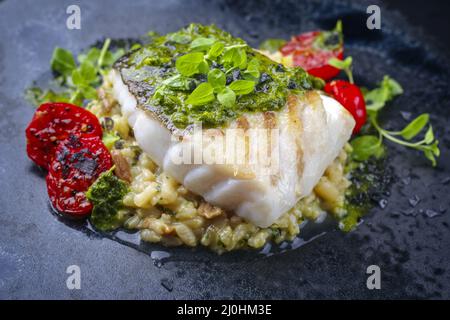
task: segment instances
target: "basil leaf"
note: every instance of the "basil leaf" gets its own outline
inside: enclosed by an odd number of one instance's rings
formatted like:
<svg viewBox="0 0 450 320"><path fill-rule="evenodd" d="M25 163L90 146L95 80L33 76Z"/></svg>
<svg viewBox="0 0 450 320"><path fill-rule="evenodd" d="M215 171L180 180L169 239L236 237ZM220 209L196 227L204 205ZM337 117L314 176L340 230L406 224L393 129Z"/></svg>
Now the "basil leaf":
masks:
<svg viewBox="0 0 450 320"><path fill-rule="evenodd" d="M364 136L360 136L351 141L351 145L353 149L352 156L355 160L359 161L363 161L368 160L371 156L379 157L384 154L384 149L378 137L371 135Z"/></svg>
<svg viewBox="0 0 450 320"><path fill-rule="evenodd" d="M216 40L212 38L208 38L200 37L193 40L190 45L190 49L194 51L205 51L209 49L214 43Z"/></svg>
<svg viewBox="0 0 450 320"><path fill-rule="evenodd" d="M233 107L236 101L236 95L234 91L227 87L226 86L223 90L218 93L217 98L220 103L226 107Z"/></svg>
<svg viewBox="0 0 450 320"><path fill-rule="evenodd" d="M215 98L213 91L214 91L212 86L208 83L201 83L188 97L186 101L186 103L194 106L198 106L206 104L209 102L213 101Z"/></svg>
<svg viewBox="0 0 450 320"><path fill-rule="evenodd" d="M244 78L251 80L258 81L260 76L259 65L259 61L255 58L254 58L248 63L247 68L244 72Z"/></svg>
<svg viewBox="0 0 450 320"><path fill-rule="evenodd" d="M422 114L416 118L403 129L400 133L400 134L403 138L407 140L411 140L413 138L422 131L422 129L426 126L429 121L429 115L427 114Z"/></svg>
<svg viewBox="0 0 450 320"><path fill-rule="evenodd" d="M237 67L241 69L245 68L247 64L247 57L246 53L244 49L239 47L230 47L232 48L224 49L225 51L222 58L222 63L228 66Z"/></svg>
<svg viewBox="0 0 450 320"><path fill-rule="evenodd" d="M213 69L209 71L208 76L208 81L214 89L215 91L219 91L225 87L226 81L226 77L225 73L218 69Z"/></svg>
<svg viewBox="0 0 450 320"><path fill-rule="evenodd" d="M214 59L215 58L216 58L221 55L224 49L224 44L221 42L215 42L211 47L208 52L208 58Z"/></svg>
<svg viewBox="0 0 450 320"><path fill-rule="evenodd" d="M229 88L233 90L237 95L245 95L250 93L254 90L255 86L255 84L253 81L247 80L235 80L237 81L233 81L229 86Z"/></svg>
<svg viewBox="0 0 450 320"><path fill-rule="evenodd" d="M56 47L53 53L51 60L51 69L59 73L64 76L70 76L72 72L76 67L75 59L70 51L60 48Z"/></svg>
<svg viewBox="0 0 450 320"><path fill-rule="evenodd" d="M192 52L194 53L189 53L180 57L176 60L176 67L179 72L183 75L188 77L193 75L197 73L198 71L199 65L204 61L204 57L203 53L199 52Z"/></svg>
<svg viewBox="0 0 450 320"><path fill-rule="evenodd" d="M275 39L271 38L273 39L268 39L261 43L259 47L260 50L264 50L268 51L272 53L278 51L287 41L283 39Z"/></svg>

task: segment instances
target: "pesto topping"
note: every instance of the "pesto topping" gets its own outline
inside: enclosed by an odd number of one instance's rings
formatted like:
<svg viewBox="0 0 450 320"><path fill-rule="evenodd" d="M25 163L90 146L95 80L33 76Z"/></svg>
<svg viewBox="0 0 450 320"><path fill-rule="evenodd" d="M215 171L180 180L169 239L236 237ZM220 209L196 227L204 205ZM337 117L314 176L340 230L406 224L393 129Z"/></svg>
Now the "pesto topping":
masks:
<svg viewBox="0 0 450 320"><path fill-rule="evenodd" d="M192 24L180 31L162 36L154 37L151 43L133 52L117 63L116 67L120 69L125 82L142 81L145 89L150 92L143 103L144 107L153 110L157 109L178 128L184 128L197 121L201 121L205 127L214 127L226 125L229 121L235 119L245 112L278 111L285 105L289 94L298 94L306 90L323 87L322 81L310 76L302 68L287 68L274 62L250 47L242 39L236 38L214 26L204 26L197 24Z"/></svg>
<svg viewBox="0 0 450 320"><path fill-rule="evenodd" d="M122 199L128 191L128 186L126 182L116 177L113 172L114 167L107 171L102 173L92 186L87 190L86 196L93 205L94 205L90 219L92 224L98 229L102 231L110 231L119 228L124 222L122 217L119 212L123 207Z"/></svg>

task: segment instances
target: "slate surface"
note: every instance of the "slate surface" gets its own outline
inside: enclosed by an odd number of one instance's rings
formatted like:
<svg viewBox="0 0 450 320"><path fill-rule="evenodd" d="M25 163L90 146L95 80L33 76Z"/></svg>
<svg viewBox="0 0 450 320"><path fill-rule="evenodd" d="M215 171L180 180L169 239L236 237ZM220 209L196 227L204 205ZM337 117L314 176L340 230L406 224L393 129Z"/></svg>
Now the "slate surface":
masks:
<svg viewBox="0 0 450 320"><path fill-rule="evenodd" d="M66 299L99 298L135 299L272 298L450 298L450 236L449 187L450 183L449 130L449 68L443 63L449 50L438 41L441 20L429 23L430 10L409 11L406 17L396 10L402 6L371 1L382 5L382 31L369 31L365 27L367 1L333 1L77 1L82 11L82 30L65 29L66 9L73 1L1 1L0 4L0 282L0 298ZM374 208L357 230L349 234L332 231L297 249L272 256L245 253L216 257L204 251L169 250L156 246L152 250L168 252L171 256L167 261L157 261L146 254L114 241L96 236L83 228L75 228L64 223L51 214L48 207L44 177L26 157L24 130L34 111L23 99L23 90L34 81L49 76L49 62L53 48L59 46L78 52L104 37L122 38L135 37L149 30L164 32L172 31L190 22L214 23L256 45L266 37L285 37L314 28L330 28L338 18L343 18L346 33L347 53L354 57L356 82L372 86L386 74L390 74L404 85L405 92L383 115L385 126L398 127L406 123L399 111L405 116L429 112L440 140L442 155L438 167L433 170L419 154L393 146L390 150L390 163L398 177L385 208ZM372 264L380 266L382 273L382 290L366 289L366 267ZM66 285L66 268L70 265L80 265L82 275L81 290L67 290ZM426 21L427 29L434 33L430 39L419 21ZM415 195L421 200L414 208L409 201ZM155 252L153 258L161 257L161 253Z"/></svg>

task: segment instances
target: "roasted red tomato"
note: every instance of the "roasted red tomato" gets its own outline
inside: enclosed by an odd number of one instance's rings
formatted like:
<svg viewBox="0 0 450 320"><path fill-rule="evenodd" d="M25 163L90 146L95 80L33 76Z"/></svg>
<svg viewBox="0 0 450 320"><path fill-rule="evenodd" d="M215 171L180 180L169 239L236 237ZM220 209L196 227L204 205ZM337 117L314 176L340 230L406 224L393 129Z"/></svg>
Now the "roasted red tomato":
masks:
<svg viewBox="0 0 450 320"><path fill-rule="evenodd" d="M92 205L86 198L85 193L101 173L111 168L113 164L111 156L101 139L97 136L90 136L86 135L82 136L70 135L66 141L60 143L56 150L54 159L49 167L49 171L46 179L49 198L54 208L60 212L68 214L77 217L82 217L90 213L92 209Z"/></svg>
<svg viewBox="0 0 450 320"><path fill-rule="evenodd" d="M342 80L335 80L330 82L325 85L324 91L331 95L345 107L352 115L355 119L356 123L353 133L358 133L366 121L367 116L366 111L366 107L363 95L359 87L349 82Z"/></svg>
<svg viewBox="0 0 450 320"><path fill-rule="evenodd" d="M329 65L328 61L332 58L343 59L343 41L341 24L339 21L335 29L331 31L315 31L304 33L292 38L291 41L284 45L280 50L283 55L292 55L294 66L299 66L306 70L311 75L327 80L337 76L340 70Z"/></svg>
<svg viewBox="0 0 450 320"><path fill-rule="evenodd" d="M36 111L32 120L26 129L27 145L27 154L38 165L48 169L48 167L53 158L58 143L66 139L71 135L88 134L98 136L102 136L102 131L101 126L97 118L90 112L80 107L71 104L63 103L44 103Z"/></svg>

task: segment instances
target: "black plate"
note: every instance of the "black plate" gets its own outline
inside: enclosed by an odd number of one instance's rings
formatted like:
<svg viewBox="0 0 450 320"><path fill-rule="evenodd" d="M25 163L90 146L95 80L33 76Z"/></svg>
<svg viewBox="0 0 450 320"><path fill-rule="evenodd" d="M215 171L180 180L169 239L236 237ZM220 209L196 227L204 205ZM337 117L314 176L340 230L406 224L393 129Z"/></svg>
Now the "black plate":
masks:
<svg viewBox="0 0 450 320"><path fill-rule="evenodd" d="M403 16L394 10L382 6L382 31L369 31L365 26L367 2L325 1L78 1L81 8L82 30L66 30L66 9L70 1L28 1L0 1L0 185L0 298L328 298L450 298L450 249L449 188L450 183L449 130L449 75L444 56L433 39L428 39L422 30L407 23ZM390 147L390 163L397 177L384 209L374 208L355 232L347 234L332 231L299 248L270 256L242 253L218 257L202 250L150 248L167 252L172 256L162 262L163 253L154 252L153 257L129 247L94 234L84 227L65 223L50 213L43 174L26 158L24 130L34 111L23 99L23 90L34 81L49 76L49 60L54 46L61 46L77 52L105 37L121 38L136 37L151 29L162 33L175 30L190 22L214 23L255 45L267 37L285 37L314 28L331 28L339 17L344 21L347 54L354 57L356 82L372 87L385 74L390 74L404 86L405 94L396 100L382 115L386 127L399 127L407 123L403 118L429 111L441 144L442 157L434 170L420 154L394 146ZM81 269L81 290L68 290L66 286L66 267L77 264ZM381 268L381 290L368 290L366 268L373 263Z"/></svg>

